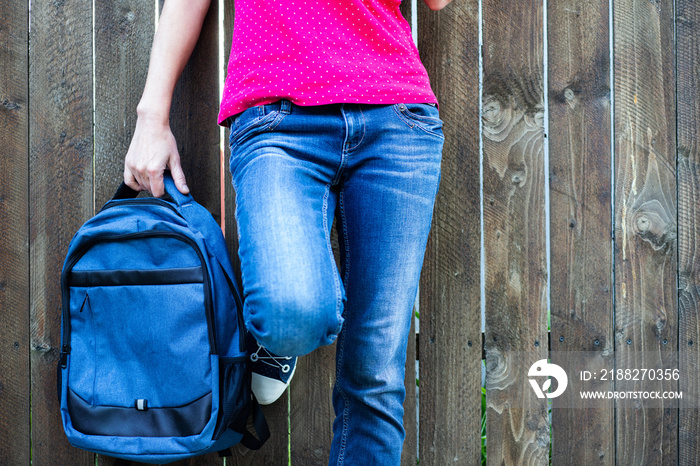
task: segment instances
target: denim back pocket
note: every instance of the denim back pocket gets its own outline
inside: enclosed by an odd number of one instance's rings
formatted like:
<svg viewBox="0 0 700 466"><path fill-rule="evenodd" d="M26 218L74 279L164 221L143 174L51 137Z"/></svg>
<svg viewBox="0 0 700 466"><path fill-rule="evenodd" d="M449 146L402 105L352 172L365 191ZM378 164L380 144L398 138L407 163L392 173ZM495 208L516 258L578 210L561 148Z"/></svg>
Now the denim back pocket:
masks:
<svg viewBox="0 0 700 466"><path fill-rule="evenodd" d="M439 111L435 105L427 103L401 103L393 105L395 112L404 123L411 128L416 128L426 132L437 137L444 139L442 130L443 122L439 117Z"/></svg>

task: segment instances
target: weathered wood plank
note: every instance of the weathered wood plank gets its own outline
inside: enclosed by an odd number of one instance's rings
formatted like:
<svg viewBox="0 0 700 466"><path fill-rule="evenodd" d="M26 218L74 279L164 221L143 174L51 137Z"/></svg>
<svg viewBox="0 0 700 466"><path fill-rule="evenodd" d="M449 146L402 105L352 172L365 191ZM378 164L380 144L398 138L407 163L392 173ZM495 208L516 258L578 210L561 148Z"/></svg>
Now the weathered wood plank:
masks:
<svg viewBox="0 0 700 466"><path fill-rule="evenodd" d="M680 465L693 465L700 456L700 442L697 435L700 430L700 413L696 401L700 392L700 382L697 377L700 372L700 322L698 315L700 304L700 249L697 244L700 233L700 153L697 138L700 133L700 96L697 70L700 66L700 39L697 26L700 22L700 7L696 1L681 0L676 2L677 80L678 188L678 248L679 298L678 309L679 329L678 344L680 352L679 370L682 377L678 388L689 398L682 403L679 413L678 452Z"/></svg>
<svg viewBox="0 0 700 466"><path fill-rule="evenodd" d="M587 0L564 0L548 3L550 204L551 331L552 362L561 365L569 375L575 374L574 359L556 353L572 351L592 357L594 353L603 367L613 367L612 261L610 111L609 7L607 3ZM552 401L552 464L614 465L614 410L612 400L602 400L593 407L585 409L581 403L559 407L560 397ZM601 390L613 390L612 381L595 386Z"/></svg>
<svg viewBox="0 0 700 466"><path fill-rule="evenodd" d="M483 121L484 237L486 269L486 322L487 464L547 464L549 449L549 423L546 400L536 399L527 381L527 371L534 362L547 356L546 262L544 200L544 141L543 126L544 94L542 1L496 1L488 0L483 3L484 71Z"/></svg>
<svg viewBox="0 0 700 466"><path fill-rule="evenodd" d="M332 435L332 425L335 418L332 403L332 391L335 380L335 356L336 344L319 348L297 360L298 368L290 387L290 452L291 464L302 464L312 466L322 466L328 464Z"/></svg>
<svg viewBox="0 0 700 466"><path fill-rule="evenodd" d="M155 26L155 10L153 2L146 2L139 0L119 0L95 3L95 77L95 208L99 209L112 196L123 177L124 159L130 144L136 122L136 108L144 88Z"/></svg>
<svg viewBox="0 0 700 466"><path fill-rule="evenodd" d="M29 293L29 214L28 153L29 98L28 75L29 54L28 31L28 2L24 0L2 2L0 6L0 61L3 65L0 69L0 139L3 145L3 155L0 160L0 230L0 307L3 311L3 324L0 328L0 356L0 464L29 464L30 460Z"/></svg>
<svg viewBox="0 0 700 466"><path fill-rule="evenodd" d="M221 201L222 197L220 151L220 133L217 121L219 106L219 80L218 23L219 19L218 2L213 1L204 22L198 42L179 80L174 93L170 117L171 127L177 142L182 165L190 190L195 199L211 213L218 222L221 218Z"/></svg>
<svg viewBox="0 0 700 466"><path fill-rule="evenodd" d="M284 396L271 405L262 407L271 433L271 437L260 451L250 451L240 446L234 449L234 457L227 461L236 466L263 466L277 464L285 464L289 456L289 396ZM235 193L232 186L228 160L230 156L228 142L228 129L225 133L222 169L224 174L224 228L230 255L240 281L240 265L237 254L238 248L237 237L238 233L235 217ZM231 45L235 14L233 0L224 4L224 71L228 62ZM297 369L301 375L301 370Z"/></svg>
<svg viewBox="0 0 700 466"><path fill-rule="evenodd" d="M676 148L673 3L639 0L619 0L614 2L615 58L615 213L615 332L616 368L646 368L660 362L662 368L669 368L670 361L678 347L676 251L676 187L675 152ZM639 409L629 404L618 404L616 411L616 464L676 464L678 459L677 438L678 411L674 409L675 403L665 402L662 408ZM642 389L643 385L616 381L616 390ZM677 382L671 381L663 385L663 390L677 390Z"/></svg>
<svg viewBox="0 0 700 466"><path fill-rule="evenodd" d="M439 101L445 139L443 154L441 183L434 210L432 230L427 247L420 287L420 343L419 458L421 464L480 464L481 370L480 263L479 128L478 1L459 0L453 2L439 12L430 12L422 2L418 2L418 47Z"/></svg>
<svg viewBox="0 0 700 466"><path fill-rule="evenodd" d="M92 165L93 157L92 52L92 3L86 0L71 2L33 2L31 11L29 107L30 191L31 342L32 458L36 464L94 464L94 455L71 447L62 430L56 393L56 366L59 356L61 306L60 273L69 242L76 231L93 214L93 182Z"/></svg>

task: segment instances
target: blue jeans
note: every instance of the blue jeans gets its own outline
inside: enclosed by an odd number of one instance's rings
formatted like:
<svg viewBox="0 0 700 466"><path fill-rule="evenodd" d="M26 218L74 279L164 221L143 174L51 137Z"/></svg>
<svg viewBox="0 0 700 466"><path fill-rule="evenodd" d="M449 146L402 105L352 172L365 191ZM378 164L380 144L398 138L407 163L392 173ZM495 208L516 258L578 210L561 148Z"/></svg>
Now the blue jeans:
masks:
<svg viewBox="0 0 700 466"><path fill-rule="evenodd" d="M301 107L283 99L275 103L253 107L231 118L231 172L235 191L246 326L259 343L278 355L302 355L338 339L336 355L337 369L333 403L336 414L330 464L398 465L405 433L402 423L407 338L439 181L443 137L437 108L429 104L396 104L392 105L340 104ZM341 269L337 268L329 239L334 216L339 234Z"/></svg>

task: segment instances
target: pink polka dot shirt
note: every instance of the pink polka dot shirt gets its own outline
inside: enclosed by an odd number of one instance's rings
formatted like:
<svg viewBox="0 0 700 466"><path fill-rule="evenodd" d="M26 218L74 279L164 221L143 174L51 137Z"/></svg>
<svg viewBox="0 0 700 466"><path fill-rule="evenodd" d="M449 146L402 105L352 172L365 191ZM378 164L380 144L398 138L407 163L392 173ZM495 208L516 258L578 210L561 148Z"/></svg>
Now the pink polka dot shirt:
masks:
<svg viewBox="0 0 700 466"><path fill-rule="evenodd" d="M380 104L399 103L437 103L426 72L412 39L410 27L399 11L400 0L236 0L236 12L232 45L218 123L223 124L227 118L252 106L270 103L285 98L299 105L318 105L343 102Z"/></svg>

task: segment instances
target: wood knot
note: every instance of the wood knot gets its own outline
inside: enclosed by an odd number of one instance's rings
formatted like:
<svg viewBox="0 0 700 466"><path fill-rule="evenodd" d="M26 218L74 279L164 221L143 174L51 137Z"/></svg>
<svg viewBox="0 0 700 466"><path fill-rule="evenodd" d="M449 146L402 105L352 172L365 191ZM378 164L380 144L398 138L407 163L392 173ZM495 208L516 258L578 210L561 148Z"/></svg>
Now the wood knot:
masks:
<svg viewBox="0 0 700 466"><path fill-rule="evenodd" d="M632 225L636 234L651 245L654 250L658 250L666 247L676 240L676 225L661 207L659 201L648 201L635 212L632 218Z"/></svg>
<svg viewBox="0 0 700 466"><path fill-rule="evenodd" d="M526 124L529 128L529 130L544 130L544 111L542 108L538 108L535 112L531 113L526 113L524 116L524 120Z"/></svg>
<svg viewBox="0 0 700 466"><path fill-rule="evenodd" d="M498 126L503 119L503 109L501 104L498 100L491 98L487 98L483 108L483 115L484 123L489 126L492 127Z"/></svg>
<svg viewBox="0 0 700 466"><path fill-rule="evenodd" d="M123 35L127 35L131 33L133 27L134 27L133 23L137 20L137 16L135 12L131 9L127 8L123 8L120 12L119 16L118 25L119 33Z"/></svg>
<svg viewBox="0 0 700 466"><path fill-rule="evenodd" d="M654 328L654 332L659 339L662 335L663 329L667 326L667 315L662 308L656 316L656 322Z"/></svg>
<svg viewBox="0 0 700 466"><path fill-rule="evenodd" d="M492 95L487 95L484 99L484 103L482 116L484 131L484 135L487 139L498 142L503 141L507 137L514 122L512 105L506 105L499 99Z"/></svg>
<svg viewBox="0 0 700 466"><path fill-rule="evenodd" d="M636 221L636 226L638 231L640 232L644 232L648 231L650 227L650 223L648 218L645 216L639 216Z"/></svg>
<svg viewBox="0 0 700 466"><path fill-rule="evenodd" d="M487 351L485 364L488 372L493 376L499 376L507 370L507 365L505 359L505 355L503 355L499 349L494 347L495 348L491 348Z"/></svg>
<svg viewBox="0 0 700 466"><path fill-rule="evenodd" d="M47 361L52 362L56 362L59 360L60 352L59 348L50 345L45 343L37 343L32 345L32 349L43 357Z"/></svg>
<svg viewBox="0 0 700 466"><path fill-rule="evenodd" d="M18 110L22 108L19 104L15 102L8 99L4 99L6 100L3 100L1 105L6 109L9 110Z"/></svg>
<svg viewBox="0 0 700 466"><path fill-rule="evenodd" d="M521 187L525 184L526 175L525 171L517 170L519 171L514 171L511 175L511 180L513 184L518 186Z"/></svg>
<svg viewBox="0 0 700 466"><path fill-rule="evenodd" d="M571 108L575 108L579 99L577 97L577 92L573 89L570 87L568 87L564 90L563 95L563 101Z"/></svg>

